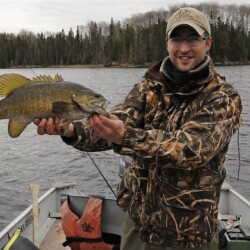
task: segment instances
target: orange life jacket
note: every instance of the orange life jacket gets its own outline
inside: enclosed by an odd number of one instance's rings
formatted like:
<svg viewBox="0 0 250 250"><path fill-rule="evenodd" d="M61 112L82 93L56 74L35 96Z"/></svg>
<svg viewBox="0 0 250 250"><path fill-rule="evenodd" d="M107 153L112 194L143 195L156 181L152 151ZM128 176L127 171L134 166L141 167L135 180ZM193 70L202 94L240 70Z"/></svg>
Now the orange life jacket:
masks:
<svg viewBox="0 0 250 250"><path fill-rule="evenodd" d="M62 222L62 227L64 232L66 236L66 240L63 244L63 246L69 245L72 250L112 250L114 246L106 243L103 240L101 229L101 217L102 199L90 197L87 204L85 209L81 218L72 212L66 199L61 208Z"/></svg>

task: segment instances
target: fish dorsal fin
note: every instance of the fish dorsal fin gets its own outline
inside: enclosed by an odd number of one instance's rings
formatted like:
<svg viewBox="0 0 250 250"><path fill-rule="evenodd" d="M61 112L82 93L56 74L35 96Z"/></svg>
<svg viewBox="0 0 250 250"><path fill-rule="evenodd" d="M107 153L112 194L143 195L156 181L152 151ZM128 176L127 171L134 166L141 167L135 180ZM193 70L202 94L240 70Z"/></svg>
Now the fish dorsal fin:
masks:
<svg viewBox="0 0 250 250"><path fill-rule="evenodd" d="M3 96L7 96L14 90L18 88L27 84L39 82L49 82L53 83L58 82L62 82L63 80L62 76L57 74L53 79L51 76L39 76L35 77L31 80L28 78L19 74L11 73L9 74L4 74L0 76L0 97Z"/></svg>
<svg viewBox="0 0 250 250"><path fill-rule="evenodd" d="M8 132L11 137L14 138L18 137L30 123L31 122L21 122L17 121L9 120L8 128Z"/></svg>
<svg viewBox="0 0 250 250"><path fill-rule="evenodd" d="M12 74L4 74L0 76L0 96L5 96L9 95L12 91L18 88L31 82L31 80L19 74L10 73Z"/></svg>
<svg viewBox="0 0 250 250"><path fill-rule="evenodd" d="M62 76L57 74L57 76L56 74L54 78L53 78L50 76L42 75L34 77L32 80L33 84L35 82L54 82L52 83L58 82L62 82L63 80Z"/></svg>

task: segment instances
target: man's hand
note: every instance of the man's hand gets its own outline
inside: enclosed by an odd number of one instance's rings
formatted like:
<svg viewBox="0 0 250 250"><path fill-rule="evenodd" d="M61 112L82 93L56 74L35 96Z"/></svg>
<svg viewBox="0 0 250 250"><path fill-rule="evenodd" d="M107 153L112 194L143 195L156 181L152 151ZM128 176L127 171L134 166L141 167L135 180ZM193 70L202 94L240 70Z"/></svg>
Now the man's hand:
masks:
<svg viewBox="0 0 250 250"><path fill-rule="evenodd" d="M67 126L64 126L63 122L61 125L61 120L58 118L41 119L41 120L37 118L35 119L34 120L34 124L37 125L37 133L40 135L48 134L49 135L57 135L69 137L73 137L75 133L74 130L74 125L71 123L67 124Z"/></svg>
<svg viewBox="0 0 250 250"><path fill-rule="evenodd" d="M109 142L113 142L117 144L121 144L123 140L124 135L124 131L125 131L123 122L116 117L115 115L109 114L109 118L99 115L95 114L90 117L89 116L89 121L90 127L95 135L104 139L108 141Z"/></svg>

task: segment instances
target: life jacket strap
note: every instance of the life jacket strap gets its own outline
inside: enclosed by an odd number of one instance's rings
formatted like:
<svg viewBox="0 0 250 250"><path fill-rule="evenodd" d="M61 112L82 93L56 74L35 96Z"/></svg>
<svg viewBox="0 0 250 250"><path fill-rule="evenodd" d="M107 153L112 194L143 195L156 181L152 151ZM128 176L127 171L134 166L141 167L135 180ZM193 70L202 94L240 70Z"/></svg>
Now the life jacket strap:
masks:
<svg viewBox="0 0 250 250"><path fill-rule="evenodd" d="M66 237L66 241L61 244L65 247L74 242L81 242L94 243L103 242L103 238L102 237L98 238L91 238L75 237Z"/></svg>

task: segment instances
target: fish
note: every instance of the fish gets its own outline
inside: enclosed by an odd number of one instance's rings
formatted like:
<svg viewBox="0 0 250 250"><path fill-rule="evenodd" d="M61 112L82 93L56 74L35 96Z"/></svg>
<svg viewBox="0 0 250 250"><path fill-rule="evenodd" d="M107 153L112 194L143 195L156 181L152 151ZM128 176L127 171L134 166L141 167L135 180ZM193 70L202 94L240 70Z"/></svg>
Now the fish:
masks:
<svg viewBox="0 0 250 250"><path fill-rule="evenodd" d="M83 119L88 117L95 113L108 117L108 113L106 109L109 103L102 95L80 84L63 80L62 76L58 74L54 77L43 75L37 76L31 79L19 74L9 73L11 74L6 74L0 75L0 97L4 97L0 101L0 119L9 119L8 128L8 133L10 137L14 138L18 137L31 122L36 118L53 118L57 117L68 122Z"/></svg>

